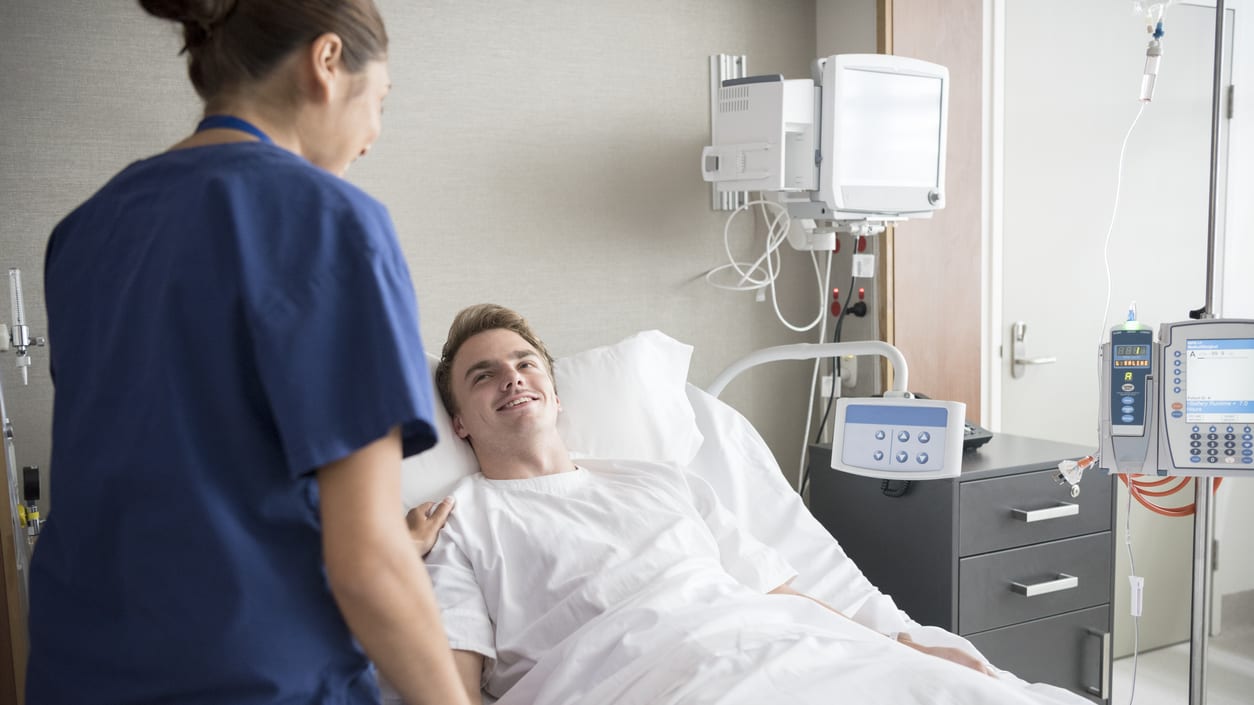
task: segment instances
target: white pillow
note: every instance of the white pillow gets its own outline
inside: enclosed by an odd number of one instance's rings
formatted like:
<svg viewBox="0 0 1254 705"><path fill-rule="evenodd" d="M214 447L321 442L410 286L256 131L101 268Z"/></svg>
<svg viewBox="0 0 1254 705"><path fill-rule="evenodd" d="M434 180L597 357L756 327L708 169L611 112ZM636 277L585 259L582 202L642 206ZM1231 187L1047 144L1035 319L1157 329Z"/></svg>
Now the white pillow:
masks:
<svg viewBox="0 0 1254 705"><path fill-rule="evenodd" d="M435 446L423 452L405 459L402 463L402 501L406 510L428 501L437 501L448 495L454 486L464 477L479 472L478 463L468 443L457 436L453 431L450 419L437 393L435 393L433 420L438 439ZM427 359L432 380L432 389L435 390L434 373L439 361L438 357L428 354Z"/></svg>
<svg viewBox="0 0 1254 705"><path fill-rule="evenodd" d="M692 348L656 330L639 332L616 344L597 348L555 360L556 391L564 409L558 420L558 430L574 458L628 459L686 464L695 456L704 441L685 391Z"/></svg>
<svg viewBox="0 0 1254 705"><path fill-rule="evenodd" d="M655 330L638 333L613 345L603 346L555 360L556 386L563 410L558 419L558 430L574 458L627 459L688 464L702 445L703 439L685 389L692 348ZM460 479L480 470L468 443L454 435L450 419L437 397L433 416L438 438L437 446L402 461L402 498L405 509L445 497ZM432 381L438 358L427 355Z"/></svg>

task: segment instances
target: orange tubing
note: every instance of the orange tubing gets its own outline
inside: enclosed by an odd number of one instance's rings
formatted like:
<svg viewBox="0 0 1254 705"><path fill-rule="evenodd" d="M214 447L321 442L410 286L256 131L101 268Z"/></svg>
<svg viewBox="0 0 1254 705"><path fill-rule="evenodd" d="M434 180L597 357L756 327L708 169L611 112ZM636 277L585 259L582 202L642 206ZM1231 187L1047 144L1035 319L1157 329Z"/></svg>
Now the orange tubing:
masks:
<svg viewBox="0 0 1254 705"><path fill-rule="evenodd" d="M1164 478L1152 480L1142 480L1142 475L1119 474L1120 480L1127 486L1132 496L1143 506L1155 513L1170 517L1182 517L1191 516L1195 511L1195 503L1174 507L1166 507L1156 504L1150 497L1163 497L1172 495L1177 493L1193 482L1195 478L1187 476L1169 476ZM1170 488L1152 491L1148 488L1157 488L1174 480L1177 481L1175 486ZM1222 478L1216 478L1211 492L1216 492L1222 481Z"/></svg>

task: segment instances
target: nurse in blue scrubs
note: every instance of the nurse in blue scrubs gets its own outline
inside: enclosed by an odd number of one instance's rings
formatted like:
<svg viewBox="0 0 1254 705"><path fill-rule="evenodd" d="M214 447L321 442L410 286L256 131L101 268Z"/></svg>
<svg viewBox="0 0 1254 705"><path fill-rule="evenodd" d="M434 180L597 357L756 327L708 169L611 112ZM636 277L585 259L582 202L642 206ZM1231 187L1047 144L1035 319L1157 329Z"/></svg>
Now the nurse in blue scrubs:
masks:
<svg viewBox="0 0 1254 705"><path fill-rule="evenodd" d="M407 533L399 496L400 459L433 445L432 401L410 276L385 207L340 177L379 136L382 104L389 87L386 31L373 0L140 0L146 12L182 25L192 81L206 108L196 132L167 151L127 166L55 228L46 251L46 295L55 396L52 461L52 512L33 558L27 703L321 703L354 704L379 700L372 660L409 703L466 703L421 561Z"/></svg>

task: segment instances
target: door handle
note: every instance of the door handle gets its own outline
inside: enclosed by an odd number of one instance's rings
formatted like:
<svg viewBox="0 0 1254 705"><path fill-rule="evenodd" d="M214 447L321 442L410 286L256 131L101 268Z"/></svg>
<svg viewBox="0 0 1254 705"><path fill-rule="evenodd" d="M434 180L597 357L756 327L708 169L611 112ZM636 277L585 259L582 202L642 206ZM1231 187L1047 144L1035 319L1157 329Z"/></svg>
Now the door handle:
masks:
<svg viewBox="0 0 1254 705"><path fill-rule="evenodd" d="M1020 378L1023 374L1022 366L1053 364L1057 362L1057 358L1052 356L1031 358L1025 357L1025 348L1026 322L1017 320L1012 326L1011 337L1011 353L1012 367L1011 372L1012 378Z"/></svg>
<svg viewBox="0 0 1254 705"><path fill-rule="evenodd" d="M1031 597L1066 590L1078 588L1078 577L1059 572L1056 579L1030 584L1026 584L1018 582L1011 582L1011 590L1027 597Z"/></svg>

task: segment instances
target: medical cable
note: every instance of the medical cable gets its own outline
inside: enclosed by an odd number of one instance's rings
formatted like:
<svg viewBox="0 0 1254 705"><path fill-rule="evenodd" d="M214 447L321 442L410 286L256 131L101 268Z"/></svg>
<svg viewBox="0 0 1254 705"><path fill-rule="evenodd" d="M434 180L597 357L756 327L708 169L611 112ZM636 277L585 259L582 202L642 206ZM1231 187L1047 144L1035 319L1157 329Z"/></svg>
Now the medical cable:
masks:
<svg viewBox="0 0 1254 705"><path fill-rule="evenodd" d="M1109 247L1113 230L1117 218L1127 143L1148 102L1141 102L1140 108L1129 126L1121 145L1117 167L1116 186L1113 207L1103 247L1103 259L1106 281L1106 296L1098 339L1098 349L1100 350L1107 336L1107 323L1113 287L1109 256ZM1131 500L1134 493L1129 483L1128 515L1125 525L1125 541L1129 562L1130 578L1135 578L1136 574L1133 559L1130 520ZM1133 670L1129 701L1130 705L1135 692L1136 670L1138 656L1139 616L1140 612L1138 608L1133 610L1134 629ZM1124 482L1129 482L1125 473Z"/></svg>
<svg viewBox="0 0 1254 705"><path fill-rule="evenodd" d="M834 393L828 396L828 400L813 443L819 443L831 411L835 397ZM809 475L807 462L799 470L798 491L803 497L808 485ZM847 307L841 307L834 329L832 343L839 342ZM812 415L814 391L816 386L821 360L816 359L812 377L810 399L808 407ZM839 357L832 358L833 387L840 374L840 364ZM854 277L851 273L850 285L847 289L848 296L852 297ZM811 426L808 414L805 436L808 440ZM824 342L825 330L820 335L820 342ZM831 261L829 253L829 275Z"/></svg>
<svg viewBox="0 0 1254 705"><path fill-rule="evenodd" d="M804 502L805 483L808 478L808 439L813 417L815 391L822 359L816 357L812 369L812 375L808 400L806 423L803 435L803 445L800 453L797 490ZM827 273L824 285L824 293L829 284L834 256L834 251L828 251ZM820 326L819 339L820 343L824 342L826 334L826 317L824 317Z"/></svg>
<svg viewBox="0 0 1254 705"><path fill-rule="evenodd" d="M831 411L836 394L828 396L828 402L819 425L819 431L814 442L818 443ZM840 310L834 330L832 342L835 343L839 341L847 306L843 306ZM831 370L834 380L839 378L841 371L839 357L831 359ZM852 298L854 276L851 275L847 299Z"/></svg>
<svg viewBox="0 0 1254 705"><path fill-rule="evenodd" d="M1128 141L1147 104L1143 101L1125 135L1120 150L1117 171L1116 187L1112 212L1104 242L1103 257L1106 279L1106 296L1098 339L1098 349L1105 341L1108 327L1107 323L1113 286L1109 256L1109 246L1117 216L1122 182L1124 163Z"/></svg>
<svg viewBox="0 0 1254 705"><path fill-rule="evenodd" d="M1139 622L1140 610L1136 609L1133 614L1134 632L1134 642L1132 656L1132 674L1128 705L1132 705L1134 700L1139 652ZM1129 491L1125 516L1125 543L1128 559L1131 579L1135 579L1136 575L1132 546L1132 537L1130 527L1131 506L1132 492Z"/></svg>
<svg viewBox="0 0 1254 705"><path fill-rule="evenodd" d="M1108 328L1107 324L1113 287L1109 255L1109 247L1117 218L1127 146L1130 138L1149 101L1142 100L1139 108L1125 134L1121 144L1117 165L1115 194L1110 218L1103 246L1103 260L1106 283L1106 295L1098 335L1098 349L1100 350L1106 339ZM1125 524L1125 543L1129 562L1130 580L1135 580L1136 574L1133 556L1130 523L1131 500L1133 496L1132 485L1129 483L1128 512ZM1139 620L1140 608L1134 605L1132 616L1134 621L1134 637L1132 683L1130 692L1129 705L1133 702L1135 692L1136 672L1138 656ZM1124 481L1128 481L1125 474Z"/></svg>
<svg viewBox="0 0 1254 705"><path fill-rule="evenodd" d="M777 225L782 219L789 218L786 211L782 205L773 201L759 199L746 202L731 213L725 222L723 234L724 248L728 263L712 269L706 273L706 279L709 284L717 288L733 291L751 291L774 285L771 269L764 278L755 278L755 273L762 269L762 262L774 255L778 257L776 251L786 238L788 229L791 225L790 219L785 224L783 233L777 233ZM764 254L748 265L737 261L731 253L730 244L730 225L737 215L743 212L752 212L752 206L761 205L764 213L767 204L780 209L775 219L768 221L768 232ZM717 273L731 268L742 277L735 285L718 284L712 279ZM778 278L778 272L773 275Z"/></svg>
<svg viewBox="0 0 1254 705"><path fill-rule="evenodd" d="M778 251L791 229L792 220L783 204L764 198L759 194L759 198L748 201L732 211L725 222L723 235L724 249L729 263L710 269L705 276L707 283L717 288L733 291L760 291L769 288L773 309L778 319L788 328L796 332L807 332L825 320L822 295L826 288L817 258L812 250L810 254L820 292L820 310L815 319L806 325L796 325L787 320L779 308L775 284L782 271L782 259ZM768 229L764 253L751 263L738 262L731 252L730 239L730 226L735 217L742 212L752 212L754 205L759 207ZM721 284L713 280L718 273L731 269L741 277L735 284ZM777 209L777 213L773 219L767 215L767 205Z"/></svg>

